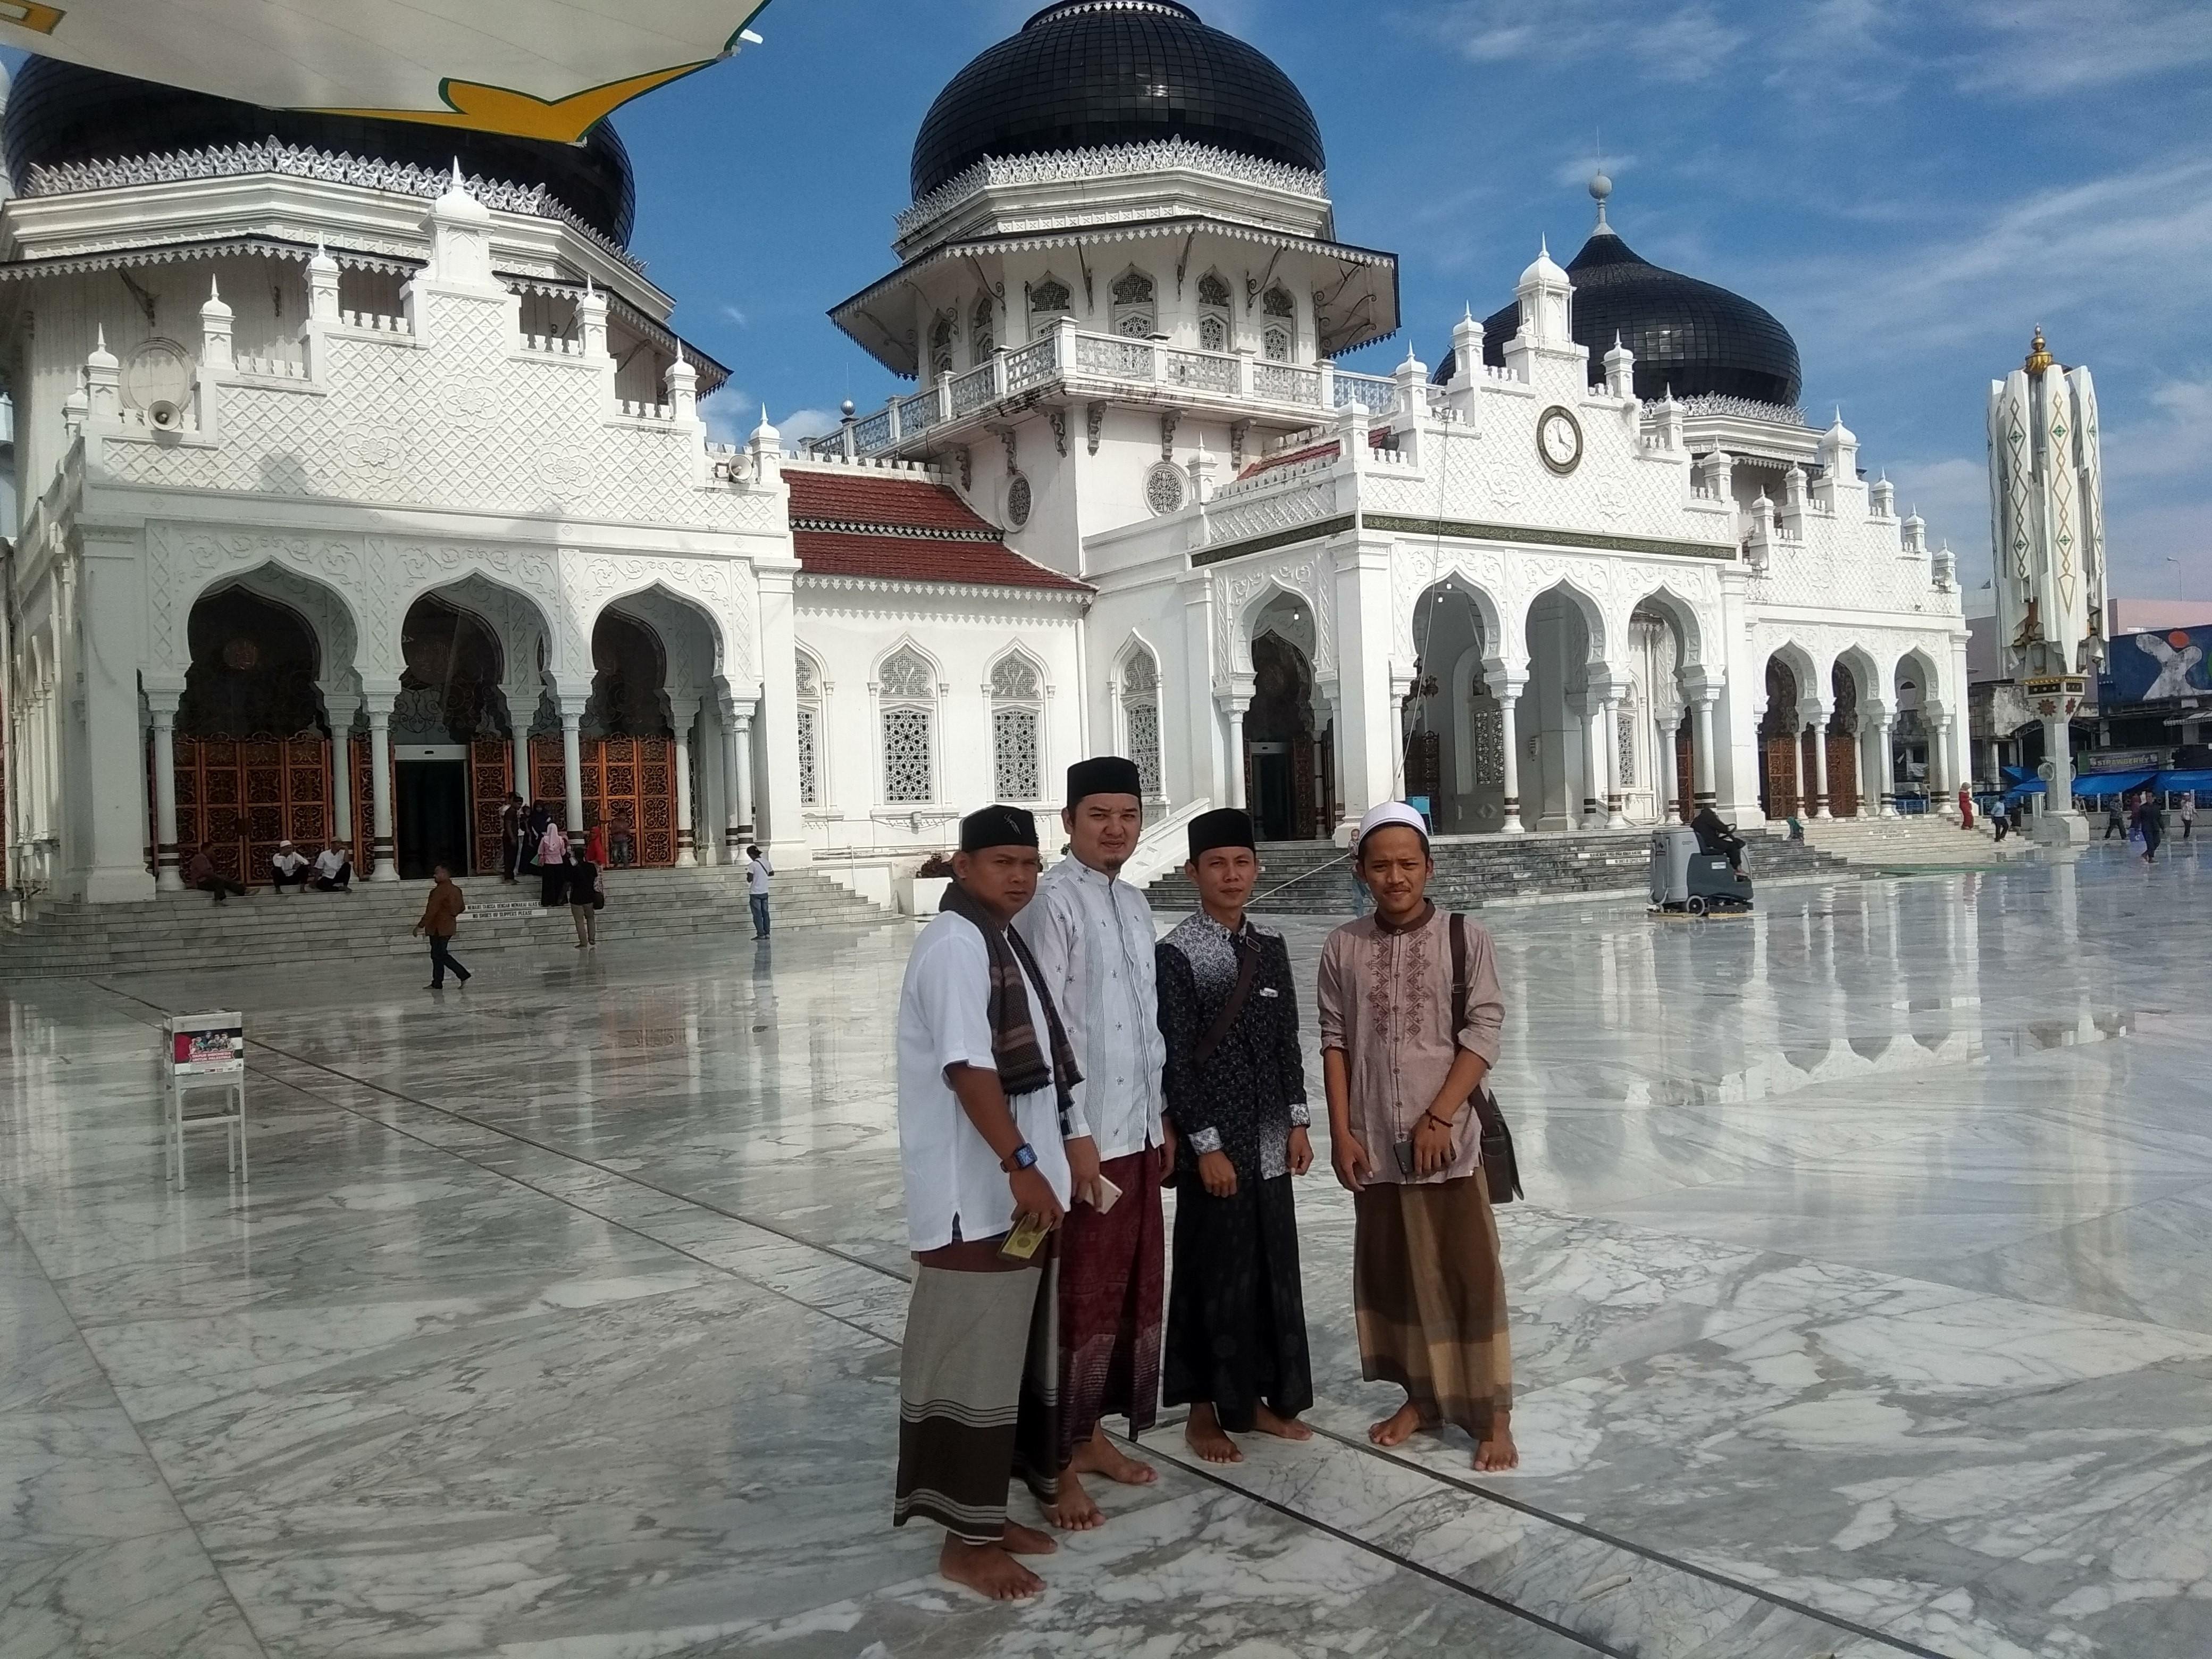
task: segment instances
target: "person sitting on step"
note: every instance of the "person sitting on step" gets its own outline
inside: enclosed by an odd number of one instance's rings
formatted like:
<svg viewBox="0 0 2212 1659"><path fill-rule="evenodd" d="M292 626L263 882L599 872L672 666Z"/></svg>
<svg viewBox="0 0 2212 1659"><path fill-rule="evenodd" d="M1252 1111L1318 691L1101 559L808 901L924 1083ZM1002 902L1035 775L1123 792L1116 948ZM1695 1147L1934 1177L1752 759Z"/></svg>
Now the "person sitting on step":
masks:
<svg viewBox="0 0 2212 1659"><path fill-rule="evenodd" d="M319 891L350 891L352 869L344 843L333 842L325 846L313 860L313 885Z"/></svg>
<svg viewBox="0 0 2212 1659"><path fill-rule="evenodd" d="M185 863L184 878L188 888L211 893L216 904L224 903L229 895L245 896L246 890L243 884L222 876L217 872L205 848L193 848Z"/></svg>
<svg viewBox="0 0 2212 1659"><path fill-rule="evenodd" d="M298 851L292 842L288 839L281 841L271 862L274 885L280 895L289 887L304 890L307 882L310 861Z"/></svg>

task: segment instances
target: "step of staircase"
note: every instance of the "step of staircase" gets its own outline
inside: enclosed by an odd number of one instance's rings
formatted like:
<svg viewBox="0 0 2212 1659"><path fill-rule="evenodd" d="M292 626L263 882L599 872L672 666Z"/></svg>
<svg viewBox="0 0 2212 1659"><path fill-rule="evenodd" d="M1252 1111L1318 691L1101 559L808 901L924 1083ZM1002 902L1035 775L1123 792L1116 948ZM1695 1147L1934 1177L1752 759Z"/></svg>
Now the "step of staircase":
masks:
<svg viewBox="0 0 2212 1659"><path fill-rule="evenodd" d="M1929 813L1887 818L1876 817L1806 821L1804 829L1808 844L1854 865L1893 869L1982 867L2031 857L2033 844L2025 836L1998 842L1986 819L1978 817L1972 830L1965 829L1954 819Z"/></svg>
<svg viewBox="0 0 2212 1659"><path fill-rule="evenodd" d="M1432 844L1437 869L1429 890L1436 902L1458 910L1554 896L1627 895L1648 893L1650 830L1633 830L1437 837ZM1263 872L1252 908L1265 912L1350 913L1353 905L1348 854L1327 842L1266 843L1259 850ZM1753 831L1746 860L1756 882L1849 873L1846 863L1809 842L1790 842L1785 836ZM1146 890L1154 909L1173 913L1192 910L1198 903L1194 886L1177 870L1156 878Z"/></svg>
<svg viewBox="0 0 2212 1659"><path fill-rule="evenodd" d="M409 932L422 912L429 882L362 883L348 894L257 892L216 905L204 893L164 894L149 901L114 906L44 902L21 923L0 925L0 979L190 971L234 964L267 968L422 954L427 947ZM696 937L750 938L750 921L743 871L713 867L696 870L631 870L608 872L608 905L596 919L602 943ZM574 949L574 925L568 907L540 908L536 881L506 884L493 878L474 878L461 884L470 900L455 941L456 954L514 950ZM815 871L800 869L778 875L770 898L774 928L867 928L896 918Z"/></svg>

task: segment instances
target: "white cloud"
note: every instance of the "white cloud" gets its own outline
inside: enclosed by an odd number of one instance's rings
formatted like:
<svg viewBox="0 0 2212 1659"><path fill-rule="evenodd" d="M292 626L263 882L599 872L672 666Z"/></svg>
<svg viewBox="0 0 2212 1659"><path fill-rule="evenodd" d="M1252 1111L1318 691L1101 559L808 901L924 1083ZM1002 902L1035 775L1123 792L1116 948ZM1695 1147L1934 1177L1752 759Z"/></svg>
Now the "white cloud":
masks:
<svg viewBox="0 0 2212 1659"><path fill-rule="evenodd" d="M1610 0L1554 0L1535 18L1526 0L1462 0L1430 25L1435 34L1470 61L1485 64L1525 60L1560 66L1599 58L1624 58L1654 81L1685 83L1705 80L1718 73L1735 50L1751 38L1747 32L1723 20L1721 7L1708 0L1688 0L1669 6L1646 4L1628 14Z"/></svg>
<svg viewBox="0 0 2212 1659"><path fill-rule="evenodd" d="M1553 182L1561 187L1586 186L1592 175L1601 169L1616 181L1636 167L1639 157L1633 154L1618 155L1583 150L1563 161L1553 173Z"/></svg>
<svg viewBox="0 0 2212 1659"><path fill-rule="evenodd" d="M2166 381L2152 387L2148 398L2156 415L2116 428L2107 422L2102 435L2102 459L2107 480L2194 478L2201 483L2212 480L2212 374L2198 380Z"/></svg>
<svg viewBox="0 0 2212 1659"><path fill-rule="evenodd" d="M735 305L725 303L718 307L719 314L738 327L745 327L749 325L748 315L740 308Z"/></svg>
<svg viewBox="0 0 2212 1659"><path fill-rule="evenodd" d="M717 443L743 444L757 416L757 404L743 391L732 385L726 385L721 391L702 402L699 407L710 441Z"/></svg>
<svg viewBox="0 0 2212 1659"><path fill-rule="evenodd" d="M2038 99L2212 64L2212 9L2199 0L2103 0L2093 6L2080 0L1979 0L1968 15L1986 32L1986 45L1963 56L1953 65L1962 89Z"/></svg>
<svg viewBox="0 0 2212 1659"><path fill-rule="evenodd" d="M1896 488L1899 514L1917 512L1926 522L1928 539L1931 548L1948 541L1958 556L1962 584L1977 588L1990 575L1988 483L1985 459L1978 456L1907 459L1886 469Z"/></svg>
<svg viewBox="0 0 2212 1659"><path fill-rule="evenodd" d="M837 412L811 407L804 407L790 411L776 421L775 424L786 442L821 436L837 429L842 421Z"/></svg>

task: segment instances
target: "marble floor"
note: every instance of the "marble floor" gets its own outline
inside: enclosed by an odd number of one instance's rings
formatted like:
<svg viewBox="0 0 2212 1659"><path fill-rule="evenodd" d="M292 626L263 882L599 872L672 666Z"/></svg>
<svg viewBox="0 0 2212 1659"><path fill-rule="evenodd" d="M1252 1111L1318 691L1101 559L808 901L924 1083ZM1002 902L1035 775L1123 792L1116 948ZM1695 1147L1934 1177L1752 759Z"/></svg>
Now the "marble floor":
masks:
<svg viewBox="0 0 2212 1659"><path fill-rule="evenodd" d="M1194 1464L1167 1427L1147 1437L1161 1481L1108 1495L1110 1525L1066 1542L1040 1601L1006 1610L951 1594L931 1577L934 1537L886 1524L904 1280L889 1026L910 930L493 960L469 991L431 998L411 967L0 987L0 1655L95 1655L969 1659L973 1656L1649 1656L2193 1659L2212 1650L2212 1012L2203 963L2212 875L2191 848L2153 871L2096 848L2079 866L1790 888L1745 921L1662 923L1620 904L1492 912L1511 1012L1498 1090L1516 1124L1529 1199L1503 1213L1525 1468L1478 1479L1457 1437L1378 1454L1360 1432L1392 1395L1359 1382L1348 1313L1349 1202L1322 1172L1300 1191L1321 1436L1224 1470ZM163 1182L152 1030L164 1010L247 1009L255 1124L251 1188L226 1178L219 1136L195 1139L186 1189ZM1309 964L1328 921L1288 927Z"/></svg>

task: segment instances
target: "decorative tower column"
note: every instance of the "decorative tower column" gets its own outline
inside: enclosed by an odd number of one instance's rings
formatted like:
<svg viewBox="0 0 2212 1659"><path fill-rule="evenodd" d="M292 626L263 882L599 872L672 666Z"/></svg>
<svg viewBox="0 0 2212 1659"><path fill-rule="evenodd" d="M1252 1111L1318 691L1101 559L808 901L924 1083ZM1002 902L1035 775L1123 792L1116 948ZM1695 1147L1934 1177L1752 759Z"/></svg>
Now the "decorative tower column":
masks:
<svg viewBox="0 0 2212 1659"><path fill-rule="evenodd" d="M1493 660L1485 664L1492 693L1498 702L1500 716L1502 803L1504 817L1500 833L1516 836L1526 832L1520 811L1516 704L1528 682L1527 666Z"/></svg>
<svg viewBox="0 0 2212 1659"><path fill-rule="evenodd" d="M678 867L697 866L696 838L694 820L694 794L691 769L693 729L698 716L700 705L696 700L673 703L672 711L675 750L674 761L676 794L674 864Z"/></svg>
<svg viewBox="0 0 2212 1659"><path fill-rule="evenodd" d="M377 883L398 882L390 744L390 719L400 686L395 682L364 683L370 738L370 778L372 836L369 861L373 866L369 879Z"/></svg>
<svg viewBox="0 0 2212 1659"><path fill-rule="evenodd" d="M559 699L563 753L564 827L571 836L580 835L585 829L580 750L580 722L588 698L563 693Z"/></svg>
<svg viewBox="0 0 2212 1659"><path fill-rule="evenodd" d="M180 877L173 726L182 692L149 689L145 692L152 732L156 832L156 889L160 891L181 891L184 886Z"/></svg>
<svg viewBox="0 0 2212 1659"><path fill-rule="evenodd" d="M2063 370L2054 362L2039 327L2024 365L1990 386L1989 424L1998 636L2003 660L2045 729L2046 799L2035 821L2038 839L2057 846L2080 846L2088 838L2088 826L2073 807L2069 721L2087 693L2087 677L2103 663L2106 637L2100 453L2094 383L2087 368Z"/></svg>

